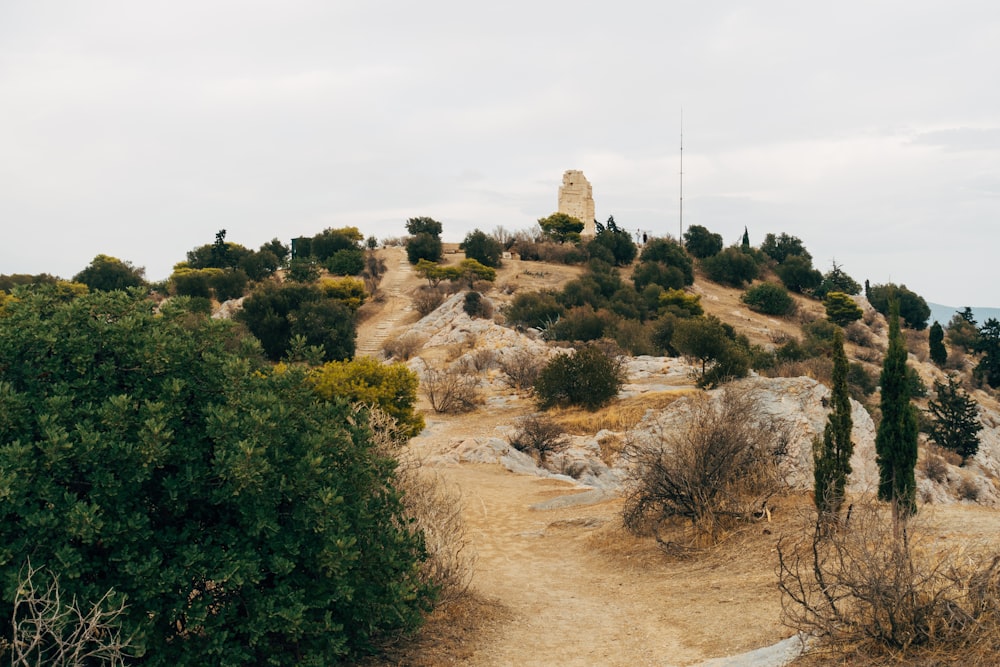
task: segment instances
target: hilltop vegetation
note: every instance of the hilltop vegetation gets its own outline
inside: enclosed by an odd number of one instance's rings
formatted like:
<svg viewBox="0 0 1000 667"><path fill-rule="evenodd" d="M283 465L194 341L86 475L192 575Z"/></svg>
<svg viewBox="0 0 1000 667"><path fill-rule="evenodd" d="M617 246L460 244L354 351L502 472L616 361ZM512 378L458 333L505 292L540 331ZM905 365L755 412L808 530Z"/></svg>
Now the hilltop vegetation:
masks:
<svg viewBox="0 0 1000 667"><path fill-rule="evenodd" d="M378 241L349 226L250 250L217 234L214 242L191 250L166 282L152 286L132 263L100 254L70 282L49 276L0 276L2 459L5 550L0 556L4 617L11 618L25 568L52 573L80 601L125 604L116 620L136 664L184 664L188 656L214 656L219 664L320 662L379 650L385 640L413 630L449 583L465 578L431 563L463 548L460 537L432 550L432 506L416 504L418 478L406 474L400 447L426 426L421 404L440 414L479 411L488 383L533 400L535 413L517 423L509 444L542 466L582 479L584 464L564 453L569 442L553 414L578 407L595 414L612 408L628 380L629 357L684 358L697 388L724 388L722 402L691 402L705 428L681 432L669 447L602 449L604 469L620 467L622 452L643 463L643 483L661 495L634 496L623 520L638 537L653 535L666 551L709 547L769 512L769 498L789 491L778 463L788 453L783 428L732 385L748 375L813 378L832 387L838 423L816 446L817 509L827 514L821 535L849 534L841 516L850 470L850 396L879 420L896 413L914 449L879 449L905 491L886 492L900 522L922 502L954 492L987 502L1000 496L989 481L966 483L981 466L978 401L994 406L1000 379L1000 323L976 323L968 309L928 331L928 304L904 285L862 285L835 263L823 274L800 239L781 232L725 248L719 235L693 225L681 239L651 238L640 245L611 218L592 239L579 239L578 221L549 217L529 231L470 232L456 254L441 243L442 223L424 216L408 220L404 254L424 284L407 293L419 315L432 315L455 293L469 321L509 332L514 345L480 348L473 336L442 358L412 332L386 345L394 364L356 356L358 327L388 299L379 285L387 270ZM239 303L231 320L212 319L224 300ZM790 588L805 575L790 562L781 584ZM735 465L721 478L710 462L722 455ZM684 465L663 457L684 450ZM894 328L897 309L905 330Z"/></svg>

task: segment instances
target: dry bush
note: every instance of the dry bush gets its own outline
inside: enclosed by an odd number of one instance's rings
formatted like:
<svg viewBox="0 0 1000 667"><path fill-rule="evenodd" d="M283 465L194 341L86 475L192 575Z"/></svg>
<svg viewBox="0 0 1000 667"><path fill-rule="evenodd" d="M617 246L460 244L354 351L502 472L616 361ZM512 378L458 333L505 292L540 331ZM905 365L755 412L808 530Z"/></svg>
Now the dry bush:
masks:
<svg viewBox="0 0 1000 667"><path fill-rule="evenodd" d="M410 526L423 532L426 556L420 565L421 575L439 589L438 602L448 604L464 594L471 582L475 560L462 514L462 499L459 489L448 485L443 478L422 466L422 461L403 448L409 440L405 432L391 415L375 407L369 407L368 417L374 447L380 454L397 460L396 487L401 493L406 515L412 522Z"/></svg>
<svg viewBox="0 0 1000 667"><path fill-rule="evenodd" d="M413 357L422 347L426 341L424 337L413 332L409 332L388 341L383 344L382 351L388 358L400 361L406 361Z"/></svg>
<svg viewBox="0 0 1000 667"><path fill-rule="evenodd" d="M943 370L948 371L956 371L961 372L966 370L967 364L967 356L962 350L956 347L954 347L949 350L946 362L942 367Z"/></svg>
<svg viewBox="0 0 1000 667"><path fill-rule="evenodd" d="M415 308L421 317L428 315L439 307L443 302L447 293L446 287L438 286L430 286L424 285L417 289L412 298L412 302Z"/></svg>
<svg viewBox="0 0 1000 667"><path fill-rule="evenodd" d="M462 370L469 373L482 373L489 370L497 365L497 356L495 350L484 348L477 348L466 354L461 357L461 362Z"/></svg>
<svg viewBox="0 0 1000 667"><path fill-rule="evenodd" d="M506 383L511 387L522 391L532 389L546 361L545 357L525 349L520 349L512 353L501 355L497 361Z"/></svg>
<svg viewBox="0 0 1000 667"><path fill-rule="evenodd" d="M420 566L422 576L437 587L439 603L450 603L465 593L471 581L474 569L474 562L464 521L462 517L462 496L457 486L449 486L441 476L425 468L409 469L399 476L397 484L403 493L402 500L408 517L413 520L412 526L423 533L426 557Z"/></svg>
<svg viewBox="0 0 1000 667"><path fill-rule="evenodd" d="M884 329L884 318L874 309L865 310L862 320L874 334L879 335Z"/></svg>
<svg viewBox="0 0 1000 667"><path fill-rule="evenodd" d="M638 439L627 446L624 456L630 464L625 483L623 518L625 527L638 534L652 533L665 550L678 553L715 544L732 531L767 514L769 498L788 487L784 478L789 432L788 426L762 413L757 395L746 388L728 387L714 399L706 395L692 397L683 427L659 423L648 438ZM675 537L664 539L662 530L672 526L683 529Z"/></svg>
<svg viewBox="0 0 1000 667"><path fill-rule="evenodd" d="M824 357L813 357L799 361L790 361L779 363L772 368L763 370L761 374L770 377L788 377L792 378L805 376L813 379L828 386L832 385L832 375L833 365L831 359Z"/></svg>
<svg viewBox="0 0 1000 667"><path fill-rule="evenodd" d="M876 340L869 328L860 322L855 321L847 325L844 329L845 339L850 342L862 347L869 348L875 348Z"/></svg>
<svg viewBox="0 0 1000 667"><path fill-rule="evenodd" d="M880 364L882 361L882 353L876 348L861 348L856 350L856 352L854 356L857 360L873 364Z"/></svg>
<svg viewBox="0 0 1000 667"><path fill-rule="evenodd" d="M425 365L425 369L422 374L421 387L435 412L449 414L467 412L473 410L481 400L476 378L467 375L455 368L435 369Z"/></svg>
<svg viewBox="0 0 1000 667"><path fill-rule="evenodd" d="M550 453L560 451L570 444L559 425L546 415L528 415L515 420L515 430L508 435L508 440L511 446L536 458L540 463L544 463Z"/></svg>
<svg viewBox="0 0 1000 667"><path fill-rule="evenodd" d="M447 361L452 362L477 349L479 337L475 334L467 331L466 334L459 339L448 344L445 349Z"/></svg>
<svg viewBox="0 0 1000 667"><path fill-rule="evenodd" d="M947 461L939 452L927 451L920 464L920 469L927 479L939 484L945 483L948 478L949 467Z"/></svg>
<svg viewBox="0 0 1000 667"><path fill-rule="evenodd" d="M812 531L804 521L804 537L780 539L778 546L778 578L782 595L783 623L815 638L811 651L839 660L850 656L871 656L887 658L894 664L917 664L916 656L935 654L940 661L925 664L982 664L974 657L993 654L1000 646L1000 556L981 549L939 549L916 517L894 530L890 506L865 500L853 503L843 528L825 532L811 515ZM954 661L961 654L973 659Z"/></svg>
<svg viewBox="0 0 1000 667"><path fill-rule="evenodd" d="M926 363L929 358L929 350L926 331L916 331L905 327L903 330L907 350L915 356L921 363Z"/></svg>
<svg viewBox="0 0 1000 667"><path fill-rule="evenodd" d="M109 665L113 667L125 665L131 639L121 637L118 619L125 611L124 597L115 595L110 590L86 612L74 597L68 602L62 599L57 576L32 567L30 561L24 568L16 590L11 621L13 632L9 647L3 647L10 652L12 667L26 667L38 665L76 667L80 665Z"/></svg>
<svg viewBox="0 0 1000 667"><path fill-rule="evenodd" d="M612 467L618 463L625 448L627 442L632 438L630 432L623 435L612 433L601 436L597 441L602 462L607 466Z"/></svg>
<svg viewBox="0 0 1000 667"><path fill-rule="evenodd" d="M977 502L981 494L981 488L975 475L965 471L956 489L956 493L959 499Z"/></svg>

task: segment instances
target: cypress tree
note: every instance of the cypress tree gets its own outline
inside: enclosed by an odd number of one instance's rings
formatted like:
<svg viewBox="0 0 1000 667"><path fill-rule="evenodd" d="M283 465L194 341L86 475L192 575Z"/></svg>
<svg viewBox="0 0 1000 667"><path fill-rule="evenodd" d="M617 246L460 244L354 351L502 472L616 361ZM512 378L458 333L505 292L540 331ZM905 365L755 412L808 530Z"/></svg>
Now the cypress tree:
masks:
<svg viewBox="0 0 1000 667"><path fill-rule="evenodd" d="M947 351L944 344L944 334L943 327L936 320L929 329L929 354L932 361L939 366L943 365L947 359Z"/></svg>
<svg viewBox="0 0 1000 667"><path fill-rule="evenodd" d="M878 496L882 500L892 502L895 521L916 513L916 486L914 470L917 459L917 445L918 427L916 413L910 401L910 387L906 373L907 350L900 330L898 301L892 299L890 305L889 328L889 344L881 375L881 418L875 442L880 479Z"/></svg>
<svg viewBox="0 0 1000 667"><path fill-rule="evenodd" d="M839 327L835 332L833 344L833 366L831 400L832 411L829 415L821 441L817 439L814 445L814 501L818 510L829 519L837 519L844 501L846 483L851 471L850 459L853 452L851 433L853 425L847 379L848 371L848 362L844 349L843 331Z"/></svg>
<svg viewBox="0 0 1000 667"><path fill-rule="evenodd" d="M751 247L749 239L748 230L745 225L744 233L742 237L741 244L741 250L744 252L749 252Z"/></svg>

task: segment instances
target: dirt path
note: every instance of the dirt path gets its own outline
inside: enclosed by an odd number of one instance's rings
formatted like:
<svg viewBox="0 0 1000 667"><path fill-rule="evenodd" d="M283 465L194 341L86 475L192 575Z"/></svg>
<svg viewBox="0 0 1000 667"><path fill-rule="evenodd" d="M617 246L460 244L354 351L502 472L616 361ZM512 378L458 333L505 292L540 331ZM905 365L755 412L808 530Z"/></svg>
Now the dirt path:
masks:
<svg viewBox="0 0 1000 667"><path fill-rule="evenodd" d="M650 541L632 538L620 529L620 499L558 507L559 501L587 490L567 482L510 473L497 464L438 463L438 473L462 490L469 536L478 558L471 588L477 596L503 606L510 618L489 633L473 633L461 663L478 667L509 665L623 666L628 665L695 665L709 658L737 654L777 642L792 633L778 623L780 609L768 545L762 554L727 563L731 553L701 562L670 562ZM505 408L483 409L470 418L429 416L428 429L411 443L411 448L429 460L455 449L464 439L498 437L502 427L532 407L524 401L512 401Z"/></svg>
<svg viewBox="0 0 1000 667"><path fill-rule="evenodd" d="M511 473L499 465L459 463L451 453L468 438L500 437L516 418L535 409L529 401L508 396L498 403L490 402L469 415L439 416L423 404L428 428L408 445L450 484L461 489L469 538L477 559L470 591L483 605L461 622L450 616L442 622L453 627L431 628L429 633L460 645L460 650L434 646L398 655L391 663L411 665L461 664L476 667L515 665L615 666L636 665L696 665L707 659L746 652L782 640L792 633L779 624L780 606L773 575L771 544L765 540L763 553L735 559L725 552L713 559L690 562L669 562L650 540L633 539L620 528L620 498L543 510L545 503L587 491L567 482ZM358 354L378 355L383 342L415 318L408 295L420 282L408 265L402 248L384 249L388 272L381 285L386 298L358 328ZM502 279L527 290L555 276L509 264Z"/></svg>
<svg viewBox="0 0 1000 667"><path fill-rule="evenodd" d="M384 299L379 308L371 313L367 319L358 326L356 355L380 357L382 346L406 320L413 317L414 309L406 291L412 288L417 277L407 259L404 248L385 248L381 251L386 262L386 273L380 286Z"/></svg>

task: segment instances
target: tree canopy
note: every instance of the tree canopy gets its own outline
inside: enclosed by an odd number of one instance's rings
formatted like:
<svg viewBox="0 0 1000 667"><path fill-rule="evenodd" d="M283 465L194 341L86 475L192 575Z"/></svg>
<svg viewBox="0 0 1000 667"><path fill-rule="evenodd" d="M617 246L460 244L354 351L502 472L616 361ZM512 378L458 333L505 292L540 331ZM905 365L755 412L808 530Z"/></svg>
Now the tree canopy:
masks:
<svg viewBox="0 0 1000 667"><path fill-rule="evenodd" d="M556 212L549 216L538 220L538 223L543 233L557 243L566 243L564 242L577 243L580 241L580 234L584 228L584 223L576 218L560 212Z"/></svg>
<svg viewBox="0 0 1000 667"><path fill-rule="evenodd" d="M0 489L0 618L11 619L13 597L24 562L59 573L63 596L93 603L112 590L112 602L125 601L121 625L146 665L332 664L369 649L382 635L414 627L433 593L417 574L423 543L406 520L393 480L395 463L377 453L364 409L318 398L301 370L266 366L256 343L231 322L194 315L176 298L154 315L153 304L125 292L95 293L67 301L40 290L7 305L0 321Z"/></svg>
<svg viewBox="0 0 1000 667"><path fill-rule="evenodd" d="M140 287L146 285L144 268L134 266L129 262L103 254L98 254L88 266L73 277L73 281L84 284L90 289L96 291L106 291L123 290L135 287Z"/></svg>
<svg viewBox="0 0 1000 667"><path fill-rule="evenodd" d="M690 254L697 258L703 259L714 255L722 251L723 245L723 239L721 234L711 232L703 226L699 225L691 225L685 231L683 235L685 247Z"/></svg>

